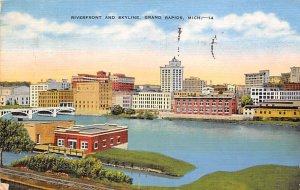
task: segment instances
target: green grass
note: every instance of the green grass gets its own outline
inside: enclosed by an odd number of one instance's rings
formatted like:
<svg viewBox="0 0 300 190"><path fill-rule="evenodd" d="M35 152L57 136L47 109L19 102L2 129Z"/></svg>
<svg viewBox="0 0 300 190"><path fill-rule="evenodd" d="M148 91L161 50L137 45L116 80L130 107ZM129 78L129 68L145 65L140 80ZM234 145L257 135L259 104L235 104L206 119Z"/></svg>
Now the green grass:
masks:
<svg viewBox="0 0 300 190"><path fill-rule="evenodd" d="M88 157L91 156L101 160L100 162L113 164L117 165L133 167L148 168L161 171L163 174L175 176L182 176L195 168L195 166L191 164L185 162L181 160L178 160L158 153L138 151L127 150L113 149L109 149L89 155Z"/></svg>
<svg viewBox="0 0 300 190"><path fill-rule="evenodd" d="M31 106L27 106L13 105L6 105L4 106L0 106L0 109L15 109L24 108L28 108Z"/></svg>
<svg viewBox="0 0 300 190"><path fill-rule="evenodd" d="M204 176L194 182L190 184L177 187L173 188L169 187L144 187L140 189L151 190L175 189L186 190L298 190L300 182L300 168L298 167L281 166L275 165L262 165L248 168L240 171L234 172L217 172L210 174Z"/></svg>

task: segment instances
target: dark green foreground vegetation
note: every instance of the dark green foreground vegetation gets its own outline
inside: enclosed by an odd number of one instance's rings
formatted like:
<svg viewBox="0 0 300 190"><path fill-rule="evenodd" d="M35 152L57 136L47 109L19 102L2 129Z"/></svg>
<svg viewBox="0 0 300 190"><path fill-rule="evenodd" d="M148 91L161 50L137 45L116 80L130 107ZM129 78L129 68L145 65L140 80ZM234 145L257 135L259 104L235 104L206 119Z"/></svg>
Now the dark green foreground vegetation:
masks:
<svg viewBox="0 0 300 190"><path fill-rule="evenodd" d="M94 158L82 159L78 160L74 160L62 157L57 158L55 155L47 156L49 155L39 154L34 156L26 157L12 163L12 167L26 167L32 170L40 172L44 172L49 171L57 173L65 173L70 175L74 177L87 177L96 180L101 180L120 183L125 183L132 184L132 179L127 176L122 172L103 169L102 167L102 163Z"/></svg>
<svg viewBox="0 0 300 190"><path fill-rule="evenodd" d="M181 160L178 160L158 153L126 150L114 149L111 149L92 154L87 157L93 157L99 159L101 162L120 166L124 166L134 168L148 169L157 170L157 171L167 175L178 176L182 176L195 168L195 166L191 164L185 162Z"/></svg>
<svg viewBox="0 0 300 190"><path fill-rule="evenodd" d="M298 190L300 182L300 168L298 167L281 166L275 165L262 165L248 168L240 171L234 172L217 172L210 174L204 176L194 182L190 184L177 187L173 188L155 187L145 187L141 189L150 190L175 189L190 190Z"/></svg>

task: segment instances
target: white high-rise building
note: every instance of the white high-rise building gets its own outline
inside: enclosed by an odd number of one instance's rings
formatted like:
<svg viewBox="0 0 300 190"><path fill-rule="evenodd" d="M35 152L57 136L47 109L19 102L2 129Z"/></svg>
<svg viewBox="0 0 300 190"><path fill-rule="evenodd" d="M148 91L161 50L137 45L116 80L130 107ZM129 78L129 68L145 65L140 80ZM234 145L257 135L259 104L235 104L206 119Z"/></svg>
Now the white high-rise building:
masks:
<svg viewBox="0 0 300 190"><path fill-rule="evenodd" d="M161 91L166 92L172 92L180 90L182 90L183 86L183 66L181 66L181 61L178 60L174 57L170 62L169 60L169 64L164 66L160 67L160 77Z"/></svg>
<svg viewBox="0 0 300 190"><path fill-rule="evenodd" d="M290 78L290 82L293 83L300 83L300 67L291 67Z"/></svg>

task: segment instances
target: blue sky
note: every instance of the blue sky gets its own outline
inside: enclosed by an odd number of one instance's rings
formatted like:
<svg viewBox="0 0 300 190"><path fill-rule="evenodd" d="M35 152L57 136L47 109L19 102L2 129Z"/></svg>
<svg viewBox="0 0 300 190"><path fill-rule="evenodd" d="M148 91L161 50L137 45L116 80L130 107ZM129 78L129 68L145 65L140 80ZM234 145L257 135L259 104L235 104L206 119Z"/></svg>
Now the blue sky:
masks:
<svg viewBox="0 0 300 190"><path fill-rule="evenodd" d="M214 0L206 1L143 1L59 0L4 0L2 5L1 22L1 33L2 65L6 65L3 73L3 67L1 75L8 79L14 67L26 64L34 67L40 67L43 62L50 62L56 68L68 63L67 56L78 58L72 61L75 65L72 71L83 70L90 72L96 69L97 63L106 62L110 65L103 65L104 69L117 70L121 64L129 64L128 62L140 62L140 73L148 65L151 75L157 74L159 65L163 65L172 57L177 54L177 27L183 27L180 42L180 59L188 66L186 75L203 75L208 78L205 73L197 73L190 67L197 66L201 63L216 63L206 68L206 72L210 72L211 77L217 69L218 76L225 76L231 71L218 70L219 68L243 64L243 68L238 68L240 78L246 67L254 72L258 69L267 69L271 67L277 74L282 70L288 70L290 66L299 66L300 54L300 1L293 0L285 1L218 1ZM162 20L104 20L71 20L70 16L99 16L103 17L107 15L124 16L162 15ZM217 43L214 48L217 59L213 59L210 50L211 38L217 34ZM214 16L214 20L188 20L186 16ZM184 20L164 20L165 15L172 16L183 16ZM89 68L81 68L82 63L90 62ZM12 52L17 52L23 60L18 60ZM140 54L145 54L146 61L141 60ZM56 72L49 69L49 75ZM114 57L122 55L121 60ZM129 65L128 68L134 68L134 65Z"/></svg>

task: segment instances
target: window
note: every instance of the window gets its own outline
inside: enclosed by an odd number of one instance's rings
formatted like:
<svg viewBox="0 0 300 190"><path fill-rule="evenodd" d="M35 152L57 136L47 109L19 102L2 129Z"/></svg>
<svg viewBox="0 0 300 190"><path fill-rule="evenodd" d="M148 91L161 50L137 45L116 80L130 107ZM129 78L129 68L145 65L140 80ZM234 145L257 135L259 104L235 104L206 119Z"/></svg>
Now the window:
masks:
<svg viewBox="0 0 300 190"><path fill-rule="evenodd" d="M82 141L81 144L81 149L88 149L88 142Z"/></svg>
<svg viewBox="0 0 300 190"><path fill-rule="evenodd" d="M57 146L64 146L64 139L58 139L57 142Z"/></svg>
<svg viewBox="0 0 300 190"><path fill-rule="evenodd" d="M118 136L117 139L117 144L120 144L121 142L120 136Z"/></svg>
<svg viewBox="0 0 300 190"><path fill-rule="evenodd" d="M113 145L114 143L114 138L110 138L110 145Z"/></svg>
<svg viewBox="0 0 300 190"><path fill-rule="evenodd" d="M105 139L103 140L102 141L102 147L106 147L106 139Z"/></svg>
<svg viewBox="0 0 300 190"><path fill-rule="evenodd" d="M98 141L95 141L94 144L94 148L95 150L98 149Z"/></svg>
<svg viewBox="0 0 300 190"><path fill-rule="evenodd" d="M36 137L36 144L40 144L40 134L37 134Z"/></svg>

